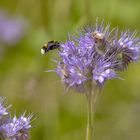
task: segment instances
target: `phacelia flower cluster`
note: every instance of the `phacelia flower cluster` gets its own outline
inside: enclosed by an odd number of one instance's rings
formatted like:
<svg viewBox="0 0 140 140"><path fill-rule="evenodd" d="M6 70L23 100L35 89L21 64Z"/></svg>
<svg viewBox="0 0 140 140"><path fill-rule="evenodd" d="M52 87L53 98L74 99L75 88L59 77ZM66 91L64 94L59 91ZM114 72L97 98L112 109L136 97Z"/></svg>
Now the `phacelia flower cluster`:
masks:
<svg viewBox="0 0 140 140"><path fill-rule="evenodd" d="M1 98L0 96L0 139L9 140L27 140L29 136L29 128L31 128L31 126L30 122L32 118L32 115L28 115L26 118L25 114L24 112L20 117L19 115L18 119L15 115L12 119L10 115L9 109L11 106L6 107L4 106L4 102L5 98Z"/></svg>
<svg viewBox="0 0 140 140"><path fill-rule="evenodd" d="M75 35L68 35L68 38L65 43L61 42L60 44L59 55L61 59L57 61L57 67L55 71L61 78L63 83L68 87L83 91L87 84L93 87L99 87L99 88L103 86L106 80L119 77L117 72L124 71L130 63L138 60L140 45L140 38L136 37L136 32L131 32L128 30L121 32L116 28L112 28L114 29L110 30L110 25L104 26L104 22L102 21L100 25L97 19L95 25L87 25Z"/></svg>

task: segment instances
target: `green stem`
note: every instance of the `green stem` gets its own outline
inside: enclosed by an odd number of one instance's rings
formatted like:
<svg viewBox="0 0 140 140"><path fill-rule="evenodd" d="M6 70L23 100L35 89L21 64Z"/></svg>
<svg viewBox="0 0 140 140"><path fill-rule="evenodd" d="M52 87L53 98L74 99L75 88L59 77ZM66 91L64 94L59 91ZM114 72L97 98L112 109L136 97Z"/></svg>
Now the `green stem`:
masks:
<svg viewBox="0 0 140 140"><path fill-rule="evenodd" d="M86 136L86 140L93 140L93 124L94 110L94 91L90 92L87 96L87 125Z"/></svg>

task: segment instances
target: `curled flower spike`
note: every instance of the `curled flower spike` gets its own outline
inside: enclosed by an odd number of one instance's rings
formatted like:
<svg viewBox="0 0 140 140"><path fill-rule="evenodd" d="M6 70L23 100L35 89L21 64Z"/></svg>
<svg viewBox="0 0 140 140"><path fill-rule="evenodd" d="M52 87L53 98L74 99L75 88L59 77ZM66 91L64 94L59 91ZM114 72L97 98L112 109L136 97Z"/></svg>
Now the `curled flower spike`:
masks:
<svg viewBox="0 0 140 140"><path fill-rule="evenodd" d="M104 21L102 21L100 25L97 19L95 25L88 25L84 26L82 30L77 34L79 35L68 35L68 37L67 41L63 43L62 41L60 44L59 55L61 59L56 63L58 63L57 67L55 71L61 78L63 83L64 83L69 87L76 89L78 89L82 87L86 87L87 82L92 84L92 87L102 87L104 84L106 80L119 77L118 76L118 72L123 70L127 68L127 67L131 62L136 61L138 60L140 44L140 38L136 37L136 32L132 33L130 31L126 31L119 33L119 30L116 28L112 28L114 29L110 30L110 25L104 26Z"/></svg>
<svg viewBox="0 0 140 140"><path fill-rule="evenodd" d="M121 61L122 67L121 65L122 69L122 70L126 68L127 68L127 67L130 62L137 61L138 59L139 54L140 42L140 38L137 38L136 36L136 32L130 33L132 32L126 31L124 32L122 32L119 38L116 38L114 42L114 46L117 48L116 53L117 51L120 60L118 61Z"/></svg>

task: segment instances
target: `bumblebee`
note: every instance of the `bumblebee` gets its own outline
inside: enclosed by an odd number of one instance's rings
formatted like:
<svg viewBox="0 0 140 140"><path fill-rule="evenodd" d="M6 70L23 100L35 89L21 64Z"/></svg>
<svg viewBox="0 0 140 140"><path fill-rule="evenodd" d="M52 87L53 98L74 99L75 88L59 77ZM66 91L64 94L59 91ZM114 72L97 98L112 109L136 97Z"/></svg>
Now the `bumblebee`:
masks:
<svg viewBox="0 0 140 140"><path fill-rule="evenodd" d="M104 40L105 34L103 33L97 32L99 31L95 31L91 33L91 35L95 42L95 49L97 52L97 53L101 55L104 54L105 44L104 45Z"/></svg>
<svg viewBox="0 0 140 140"><path fill-rule="evenodd" d="M103 42L104 37L104 33L100 33L97 31L96 31L92 33L92 37L95 41L96 44L99 44Z"/></svg>
<svg viewBox="0 0 140 140"><path fill-rule="evenodd" d="M41 49L41 53L44 54L45 54L49 51L51 50L58 49L60 47L60 43L57 41L53 41L55 40L51 41L47 42L49 43L45 43Z"/></svg>

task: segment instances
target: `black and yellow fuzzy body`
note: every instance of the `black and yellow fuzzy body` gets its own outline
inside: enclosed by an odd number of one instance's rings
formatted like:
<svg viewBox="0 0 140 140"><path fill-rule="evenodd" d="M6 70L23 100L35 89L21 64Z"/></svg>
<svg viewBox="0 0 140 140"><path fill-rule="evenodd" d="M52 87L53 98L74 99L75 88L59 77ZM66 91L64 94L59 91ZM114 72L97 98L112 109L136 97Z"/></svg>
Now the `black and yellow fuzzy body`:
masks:
<svg viewBox="0 0 140 140"><path fill-rule="evenodd" d="M51 50L57 49L60 48L60 43L57 41L53 41L55 40L51 41L47 42L49 43L44 44L42 48L41 49L41 53L44 54L45 54Z"/></svg>

